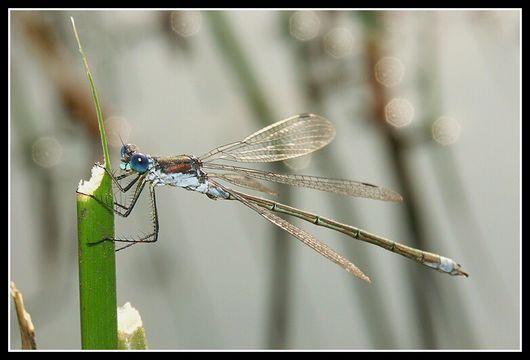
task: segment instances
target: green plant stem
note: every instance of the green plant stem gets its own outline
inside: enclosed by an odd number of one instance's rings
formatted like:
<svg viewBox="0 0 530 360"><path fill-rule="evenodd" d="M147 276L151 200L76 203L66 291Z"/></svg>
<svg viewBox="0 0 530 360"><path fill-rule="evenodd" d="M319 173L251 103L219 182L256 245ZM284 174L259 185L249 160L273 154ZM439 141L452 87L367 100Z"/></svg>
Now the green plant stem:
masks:
<svg viewBox="0 0 530 360"><path fill-rule="evenodd" d="M113 242L105 242L95 245L89 244L107 237L114 237L114 217L110 212L95 200L78 192L77 199L78 230L79 250L79 279L80 293L81 337L83 349L117 349L117 309L115 263L115 251ZM107 176L104 176L99 186L92 194L98 198L103 198L111 184Z"/></svg>
<svg viewBox="0 0 530 360"><path fill-rule="evenodd" d="M85 69L90 85L96 109L97 116L98 120L98 124L101 137L102 147L105 162L105 166L110 172L111 168L110 157L107 144L106 133L104 125L102 112L93 78L90 71L89 65L80 41L75 24L74 20L72 17L71 19L74 32L79 48L83 61Z"/></svg>
<svg viewBox="0 0 530 360"><path fill-rule="evenodd" d="M115 253L113 242L107 241L94 245L93 243L105 238L114 238L114 214L92 198L84 194L92 195L99 199L110 199L109 203L113 204L111 179L101 168L95 167L92 172L92 179L78 188L77 202L79 257L80 314L81 318L81 340L83 349L117 349L117 309L116 286ZM110 171L110 161L102 115L96 90L80 40L72 17L72 24L92 92L96 108L106 168Z"/></svg>

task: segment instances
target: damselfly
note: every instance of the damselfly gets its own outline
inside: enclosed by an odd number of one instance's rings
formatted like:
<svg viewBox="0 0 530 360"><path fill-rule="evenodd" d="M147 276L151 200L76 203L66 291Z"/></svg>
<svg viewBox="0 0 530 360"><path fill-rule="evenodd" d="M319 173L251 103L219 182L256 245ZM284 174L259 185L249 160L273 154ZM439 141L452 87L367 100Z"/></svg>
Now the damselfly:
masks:
<svg viewBox="0 0 530 360"><path fill-rule="evenodd" d="M331 142L335 134L335 129L327 119L314 114L299 114L268 126L239 141L216 148L202 156L180 155L167 157L155 156L140 152L139 148L132 144L123 144L121 151L121 162L120 167L123 173L118 176L110 174L119 191L126 193L134 187L133 197L125 205L115 201L113 206L107 206L103 201L96 199L123 217L128 217L147 183L153 214L153 232L137 239L103 239L96 242L109 241L127 243L117 251L138 243L150 243L158 240L159 226L154 188L165 185L174 186L205 194L211 199L236 200L253 210L275 225L286 231L320 254L337 264L360 279L370 282L369 278L350 261L308 233L275 214L279 213L296 217L314 224L341 232L355 239L370 243L413 260L428 267L447 274L468 276L461 266L451 259L404 245L339 222L267 199L244 193L222 184L224 182L265 193L273 193L259 181L263 180L303 187L345 195L388 201L401 201L402 197L394 191L371 184L347 180L332 179L313 176L281 174L220 163L218 161L247 162L252 163L281 161L305 155L320 149ZM127 185L121 186L121 180L134 177Z"/></svg>

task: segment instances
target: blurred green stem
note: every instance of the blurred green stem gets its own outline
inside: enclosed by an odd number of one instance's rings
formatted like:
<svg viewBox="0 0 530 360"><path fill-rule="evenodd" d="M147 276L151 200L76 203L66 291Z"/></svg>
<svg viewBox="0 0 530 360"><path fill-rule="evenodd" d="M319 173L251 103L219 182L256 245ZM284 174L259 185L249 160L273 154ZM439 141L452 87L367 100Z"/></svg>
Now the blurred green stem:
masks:
<svg viewBox="0 0 530 360"><path fill-rule="evenodd" d="M293 39L287 31L285 37L291 44L295 57L298 78L306 98L306 106L310 112L321 113L323 108L325 93L330 84L321 80L315 65L325 54L320 44L315 42L300 42ZM391 318L388 312L388 307L381 303L380 299L384 298L380 288L374 286L368 291L360 291L357 282L352 282L351 286L352 294L361 302L367 330L370 335L371 347L379 349L388 349L396 347L395 336L389 323ZM318 167L324 174L333 174L332 177L347 178L342 174L344 166L340 164L337 157L332 156L327 150L312 158L319 159ZM333 203L332 209L338 218L347 214L348 219L347 223L357 218L355 209L350 202L336 201L330 198ZM356 245L351 241L345 240L344 245L347 254L351 255L350 259L362 259L366 267L370 262L365 247ZM284 25L290 23L287 15L283 20ZM323 17L333 14L323 12L318 15ZM336 76L344 81L349 81L352 79ZM335 19L327 19L332 22Z"/></svg>
<svg viewBox="0 0 530 360"><path fill-rule="evenodd" d="M479 229L473 209L469 205L467 193L464 188L462 178L455 160L452 147L444 147L432 141L432 123L442 112L443 95L440 87L438 43L437 32L437 17L433 14L428 18L424 18L422 26L427 30L418 34L419 43L425 44L418 56L419 64L423 65L418 67L417 74L420 104L424 104L425 118L423 122L423 133L429 138L431 146L427 154L433 159L431 162L435 180L440 193L441 203L452 225L448 228L454 231L453 237L461 239L480 239ZM459 289L454 287L450 299L441 298L440 308L451 313L460 320L458 328L451 332L453 343L472 348L477 344L472 326L465 306L465 302ZM480 258L485 259L484 263L495 264L492 254L488 252L488 248L481 246L475 247L471 250L465 247L465 241L457 242L457 248L463 252L472 252ZM502 280L499 278L494 281L490 278L490 283L500 284L496 291L506 293ZM500 271L492 271L492 274L500 274Z"/></svg>
<svg viewBox="0 0 530 360"><path fill-rule="evenodd" d="M245 56L236 36L224 14L218 11L206 11L213 34L227 65L232 67L233 72L243 88L242 94L244 95L260 126L265 126L279 119L275 118L257 78L251 68L249 60ZM277 349L286 347L287 341L287 323L288 319L287 300L290 287L289 280L290 248L288 234L279 228L275 228L275 234L272 244L272 257L273 261L271 265L270 292L269 325L267 347ZM289 192L285 190L282 194L282 202L289 203ZM283 166L276 164L273 171L280 172L285 171Z"/></svg>
<svg viewBox="0 0 530 360"><path fill-rule="evenodd" d="M407 160L407 145L403 137L385 122L385 107L389 100L389 95L385 87L376 80L373 71L375 65L383 56L384 21L381 12L359 12L359 17L364 28L363 30L367 60L370 87L373 100L370 117L378 127L386 141L387 151L390 157L394 172L399 183L399 188L404 199L403 204L406 215L404 224L409 228L411 246L425 250L429 250L429 233L426 228L424 213L421 208L421 203L414 188L414 180L419 174L408 171ZM421 271L411 271L411 305L417 315L416 323L419 330L420 338L422 342L421 347L428 349L437 348L437 338L435 334L436 325L434 315L430 310L431 306L437 303L437 296L440 292L436 282L429 279L434 275Z"/></svg>

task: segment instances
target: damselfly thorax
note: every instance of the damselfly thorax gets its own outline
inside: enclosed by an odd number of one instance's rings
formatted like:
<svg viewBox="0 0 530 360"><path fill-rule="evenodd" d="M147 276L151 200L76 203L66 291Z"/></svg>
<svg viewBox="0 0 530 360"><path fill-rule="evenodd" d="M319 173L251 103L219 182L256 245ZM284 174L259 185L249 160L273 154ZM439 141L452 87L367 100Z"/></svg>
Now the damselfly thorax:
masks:
<svg viewBox="0 0 530 360"><path fill-rule="evenodd" d="M209 180L207 175L201 167L202 163L198 158L190 155L182 155L166 157L151 157L146 155L147 160L149 165L146 174L146 179L156 186L161 186L166 185L180 187L187 190L200 192L205 194L212 199L228 199L231 195L219 187L212 184ZM131 145L124 145L127 151L131 151L127 148Z"/></svg>
<svg viewBox="0 0 530 360"><path fill-rule="evenodd" d="M406 257L435 270L452 275L467 275L454 260L436 254L413 248L351 226L270 200L241 192L222 183L227 183L237 186L269 194L276 194L260 181L268 181L335 193L348 196L369 198L378 200L399 202L403 199L398 193L380 186L349 180L325 178L307 175L282 174L226 164L225 162L253 163L279 161L294 158L311 153L329 144L334 137L335 131L331 123L326 119L316 114L300 114L278 122L262 129L242 140L216 148L202 156L183 155L164 157L142 153L136 145L126 144L122 145L120 169L124 172L117 176L111 175L114 182L120 191L125 193L134 188L134 194L128 204L114 203L113 211L125 218L129 215L147 183L153 212L153 230L151 234L135 239L103 239L95 242L110 241L127 243L120 250L138 243L154 242L158 239L159 229L155 195L155 187L168 185L202 193L212 199L235 200L255 211L270 222L286 231L305 244L354 275L366 281L371 281L363 272L347 259L308 233L275 214L277 213L293 216L320 226L341 232L355 239L370 243ZM133 178L127 185L122 185L121 181L127 178Z"/></svg>

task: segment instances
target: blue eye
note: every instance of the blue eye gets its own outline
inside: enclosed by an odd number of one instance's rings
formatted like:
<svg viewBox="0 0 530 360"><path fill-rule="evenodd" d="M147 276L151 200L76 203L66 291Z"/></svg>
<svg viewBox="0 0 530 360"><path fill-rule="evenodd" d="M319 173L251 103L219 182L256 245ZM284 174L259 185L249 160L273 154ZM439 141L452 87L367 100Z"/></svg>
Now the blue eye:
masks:
<svg viewBox="0 0 530 360"><path fill-rule="evenodd" d="M135 154L131 156L130 162L129 162L131 169L139 173L144 173L148 170L149 162L147 156L141 153L135 153Z"/></svg>

